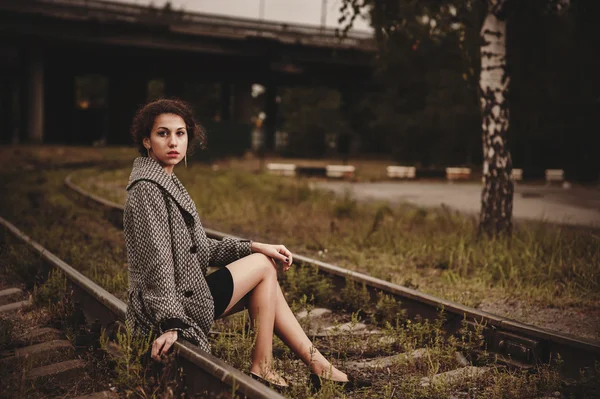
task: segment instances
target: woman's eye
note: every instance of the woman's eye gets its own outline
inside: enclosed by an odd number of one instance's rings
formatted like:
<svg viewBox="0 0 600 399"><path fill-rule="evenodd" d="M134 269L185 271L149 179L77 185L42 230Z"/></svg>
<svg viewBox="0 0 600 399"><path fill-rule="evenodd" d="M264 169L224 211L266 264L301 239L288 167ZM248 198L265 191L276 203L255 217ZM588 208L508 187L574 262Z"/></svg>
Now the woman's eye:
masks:
<svg viewBox="0 0 600 399"><path fill-rule="evenodd" d="M166 134L166 132L164 131L159 131L158 134L160 136L162 136Z"/></svg>
<svg viewBox="0 0 600 399"><path fill-rule="evenodd" d="M179 136L180 135L183 135L187 133L184 131L178 131Z"/></svg>

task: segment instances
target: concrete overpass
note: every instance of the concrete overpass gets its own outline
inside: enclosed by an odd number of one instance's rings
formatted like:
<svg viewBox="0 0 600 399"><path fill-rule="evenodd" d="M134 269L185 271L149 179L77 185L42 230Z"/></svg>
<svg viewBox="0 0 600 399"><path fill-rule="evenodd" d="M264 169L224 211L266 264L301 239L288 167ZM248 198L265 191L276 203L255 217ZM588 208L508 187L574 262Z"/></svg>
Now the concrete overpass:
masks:
<svg viewBox="0 0 600 399"><path fill-rule="evenodd" d="M108 143L122 143L127 141L126 133L135 108L146 101L148 80L159 78L165 81L165 94L186 98L183 88L193 82L218 82L221 88L221 118L246 123L250 113L250 89L252 82L266 86L265 106L268 116L266 123L267 137L272 137L275 125L277 87L284 85L327 85L346 90L364 80L370 73L375 47L374 39L368 33L351 33L342 38L332 29L184 12L167 8L157 8L98 0L0 0L0 50L4 55L1 60L0 139L5 142L15 141L46 142L68 142L77 132L68 132L73 116L76 76L96 73L109 79L108 123Z"/></svg>

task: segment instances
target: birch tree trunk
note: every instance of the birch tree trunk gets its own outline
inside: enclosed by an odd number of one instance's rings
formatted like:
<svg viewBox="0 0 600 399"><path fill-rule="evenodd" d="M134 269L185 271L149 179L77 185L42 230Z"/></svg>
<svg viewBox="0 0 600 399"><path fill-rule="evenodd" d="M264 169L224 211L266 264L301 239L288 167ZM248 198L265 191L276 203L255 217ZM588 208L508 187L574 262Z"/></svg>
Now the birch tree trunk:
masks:
<svg viewBox="0 0 600 399"><path fill-rule="evenodd" d="M507 0L486 0L488 4L488 12L481 30L482 43L481 50L480 99L482 115L483 169L484 186L482 192L480 222L480 234L484 232L490 237L505 234L510 235L512 231L512 216L514 185L511 178L512 162L507 141L507 134L509 126L509 110L507 99L509 84L509 77L506 71L506 24L504 17L503 9Z"/></svg>

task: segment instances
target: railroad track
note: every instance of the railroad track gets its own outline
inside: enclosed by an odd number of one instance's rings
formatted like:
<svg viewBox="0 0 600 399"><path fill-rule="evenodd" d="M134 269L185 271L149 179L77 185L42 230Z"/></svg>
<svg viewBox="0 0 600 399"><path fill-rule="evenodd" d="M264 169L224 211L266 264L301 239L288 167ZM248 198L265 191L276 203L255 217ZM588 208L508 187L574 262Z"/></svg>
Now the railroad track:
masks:
<svg viewBox="0 0 600 399"><path fill-rule="evenodd" d="M350 282L364 285L372 300L376 300L378 293L383 293L401 302L409 317L421 317L433 320L439 315L440 309L444 310L445 317L444 330L449 334L455 333L466 322L474 326L485 326L483 331L487 349L500 357L505 364L521 368L528 368L540 363L547 363L559 354L564 361L563 376L578 376L580 368L589 367L593 369L596 361L600 360L600 345L595 342L549 331L483 312L359 273L297 254L294 258L305 265L314 267L341 290ZM250 378L245 374L219 359L182 340L176 343L177 364L182 366L189 395L208 390L216 395L230 395L233 391L250 398L281 398L282 396ZM124 319L126 305L121 301L32 240L7 221L0 217L0 222L15 236L28 244L32 250L38 252L48 265L62 270L73 290L74 300L79 302L88 320L98 322L105 327ZM101 210L106 218L116 225L122 227L122 206L94 195L74 185L69 175L64 181L68 192L90 207ZM355 367L381 370L381 366L388 366L401 355L396 355L346 363L348 368ZM480 371L465 360L458 379ZM207 235L219 239L228 235L207 228ZM423 351L419 349L401 356L416 358L423 355Z"/></svg>
<svg viewBox="0 0 600 399"><path fill-rule="evenodd" d="M455 333L460 329L464 321L473 325L485 325L484 334L487 351L498 355L502 362L512 366L526 368L541 363L547 363L559 356L564 363L562 371L566 377L576 377L582 368L594 368L596 362L600 361L600 343L595 341L532 326L504 317L485 312L411 289L302 255L295 254L295 260L309 266L317 267L320 273L333 281L337 289L341 289L350 281L366 286L372 300L376 300L378 292L382 292L401 302L409 317L419 316L424 318L433 319L439 315L440 309L444 310L446 318L444 328L450 333ZM108 201L84 190L73 183L70 174L65 180L66 188L87 205L103 211L106 217L114 224L122 228L123 212L123 205ZM230 235L210 229L205 229L209 237L219 239Z"/></svg>
<svg viewBox="0 0 600 399"><path fill-rule="evenodd" d="M211 397L229 396L234 391L248 398L265 399L280 399L284 397L221 360L183 340L178 340L175 344L176 359L177 365L183 368L184 376L184 383L190 397L199 392L210 392ZM33 240L4 218L0 217L0 223L15 237L23 242L43 260L44 264L51 268L58 269L63 273L72 292L72 300L78 303L88 322L98 323L105 328L109 328L118 322L125 320L126 304L63 261L38 243Z"/></svg>
<svg viewBox="0 0 600 399"><path fill-rule="evenodd" d="M91 342L88 330L82 325L82 329L77 329L79 319L74 317L68 295L60 290L62 275L56 272L50 275L40 290L46 293L24 291L21 282L14 285L0 280L0 318L3 337L0 354L0 391L2 397L37 397L60 396L65 392L77 399L89 399L85 392L92 392L93 397L117 399L117 394L111 391L109 383L97 377L98 366L90 361L94 355L94 348L86 345ZM27 267L27 260L19 259L18 267ZM10 245L2 243L2 251L9 250ZM45 303L46 298L51 302Z"/></svg>

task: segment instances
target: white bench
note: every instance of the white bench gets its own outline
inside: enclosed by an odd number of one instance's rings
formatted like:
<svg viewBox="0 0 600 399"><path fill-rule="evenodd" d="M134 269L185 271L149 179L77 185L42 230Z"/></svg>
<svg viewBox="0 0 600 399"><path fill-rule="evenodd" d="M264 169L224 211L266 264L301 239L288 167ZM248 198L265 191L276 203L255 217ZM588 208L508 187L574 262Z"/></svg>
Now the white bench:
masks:
<svg viewBox="0 0 600 399"><path fill-rule="evenodd" d="M326 165L326 176L332 178L353 178L355 171L355 167L351 165Z"/></svg>
<svg viewBox="0 0 600 399"><path fill-rule="evenodd" d="M470 178L471 174L471 169L469 168L453 167L447 167L446 170L446 178L451 181L456 180L466 180Z"/></svg>
<svg viewBox="0 0 600 399"><path fill-rule="evenodd" d="M270 174L278 175L283 176L287 176L291 177L296 176L296 164L270 163L267 164L267 169Z"/></svg>
<svg viewBox="0 0 600 399"><path fill-rule="evenodd" d="M400 166L387 166L386 169L388 178L414 179L416 176L416 167Z"/></svg>
<svg viewBox="0 0 600 399"><path fill-rule="evenodd" d="M522 181L523 177L523 170L521 169L512 169L511 176L512 180L515 181Z"/></svg>
<svg viewBox="0 0 600 399"><path fill-rule="evenodd" d="M552 182L560 182L564 181L564 170L560 169L546 169L545 174L546 181L549 185Z"/></svg>

